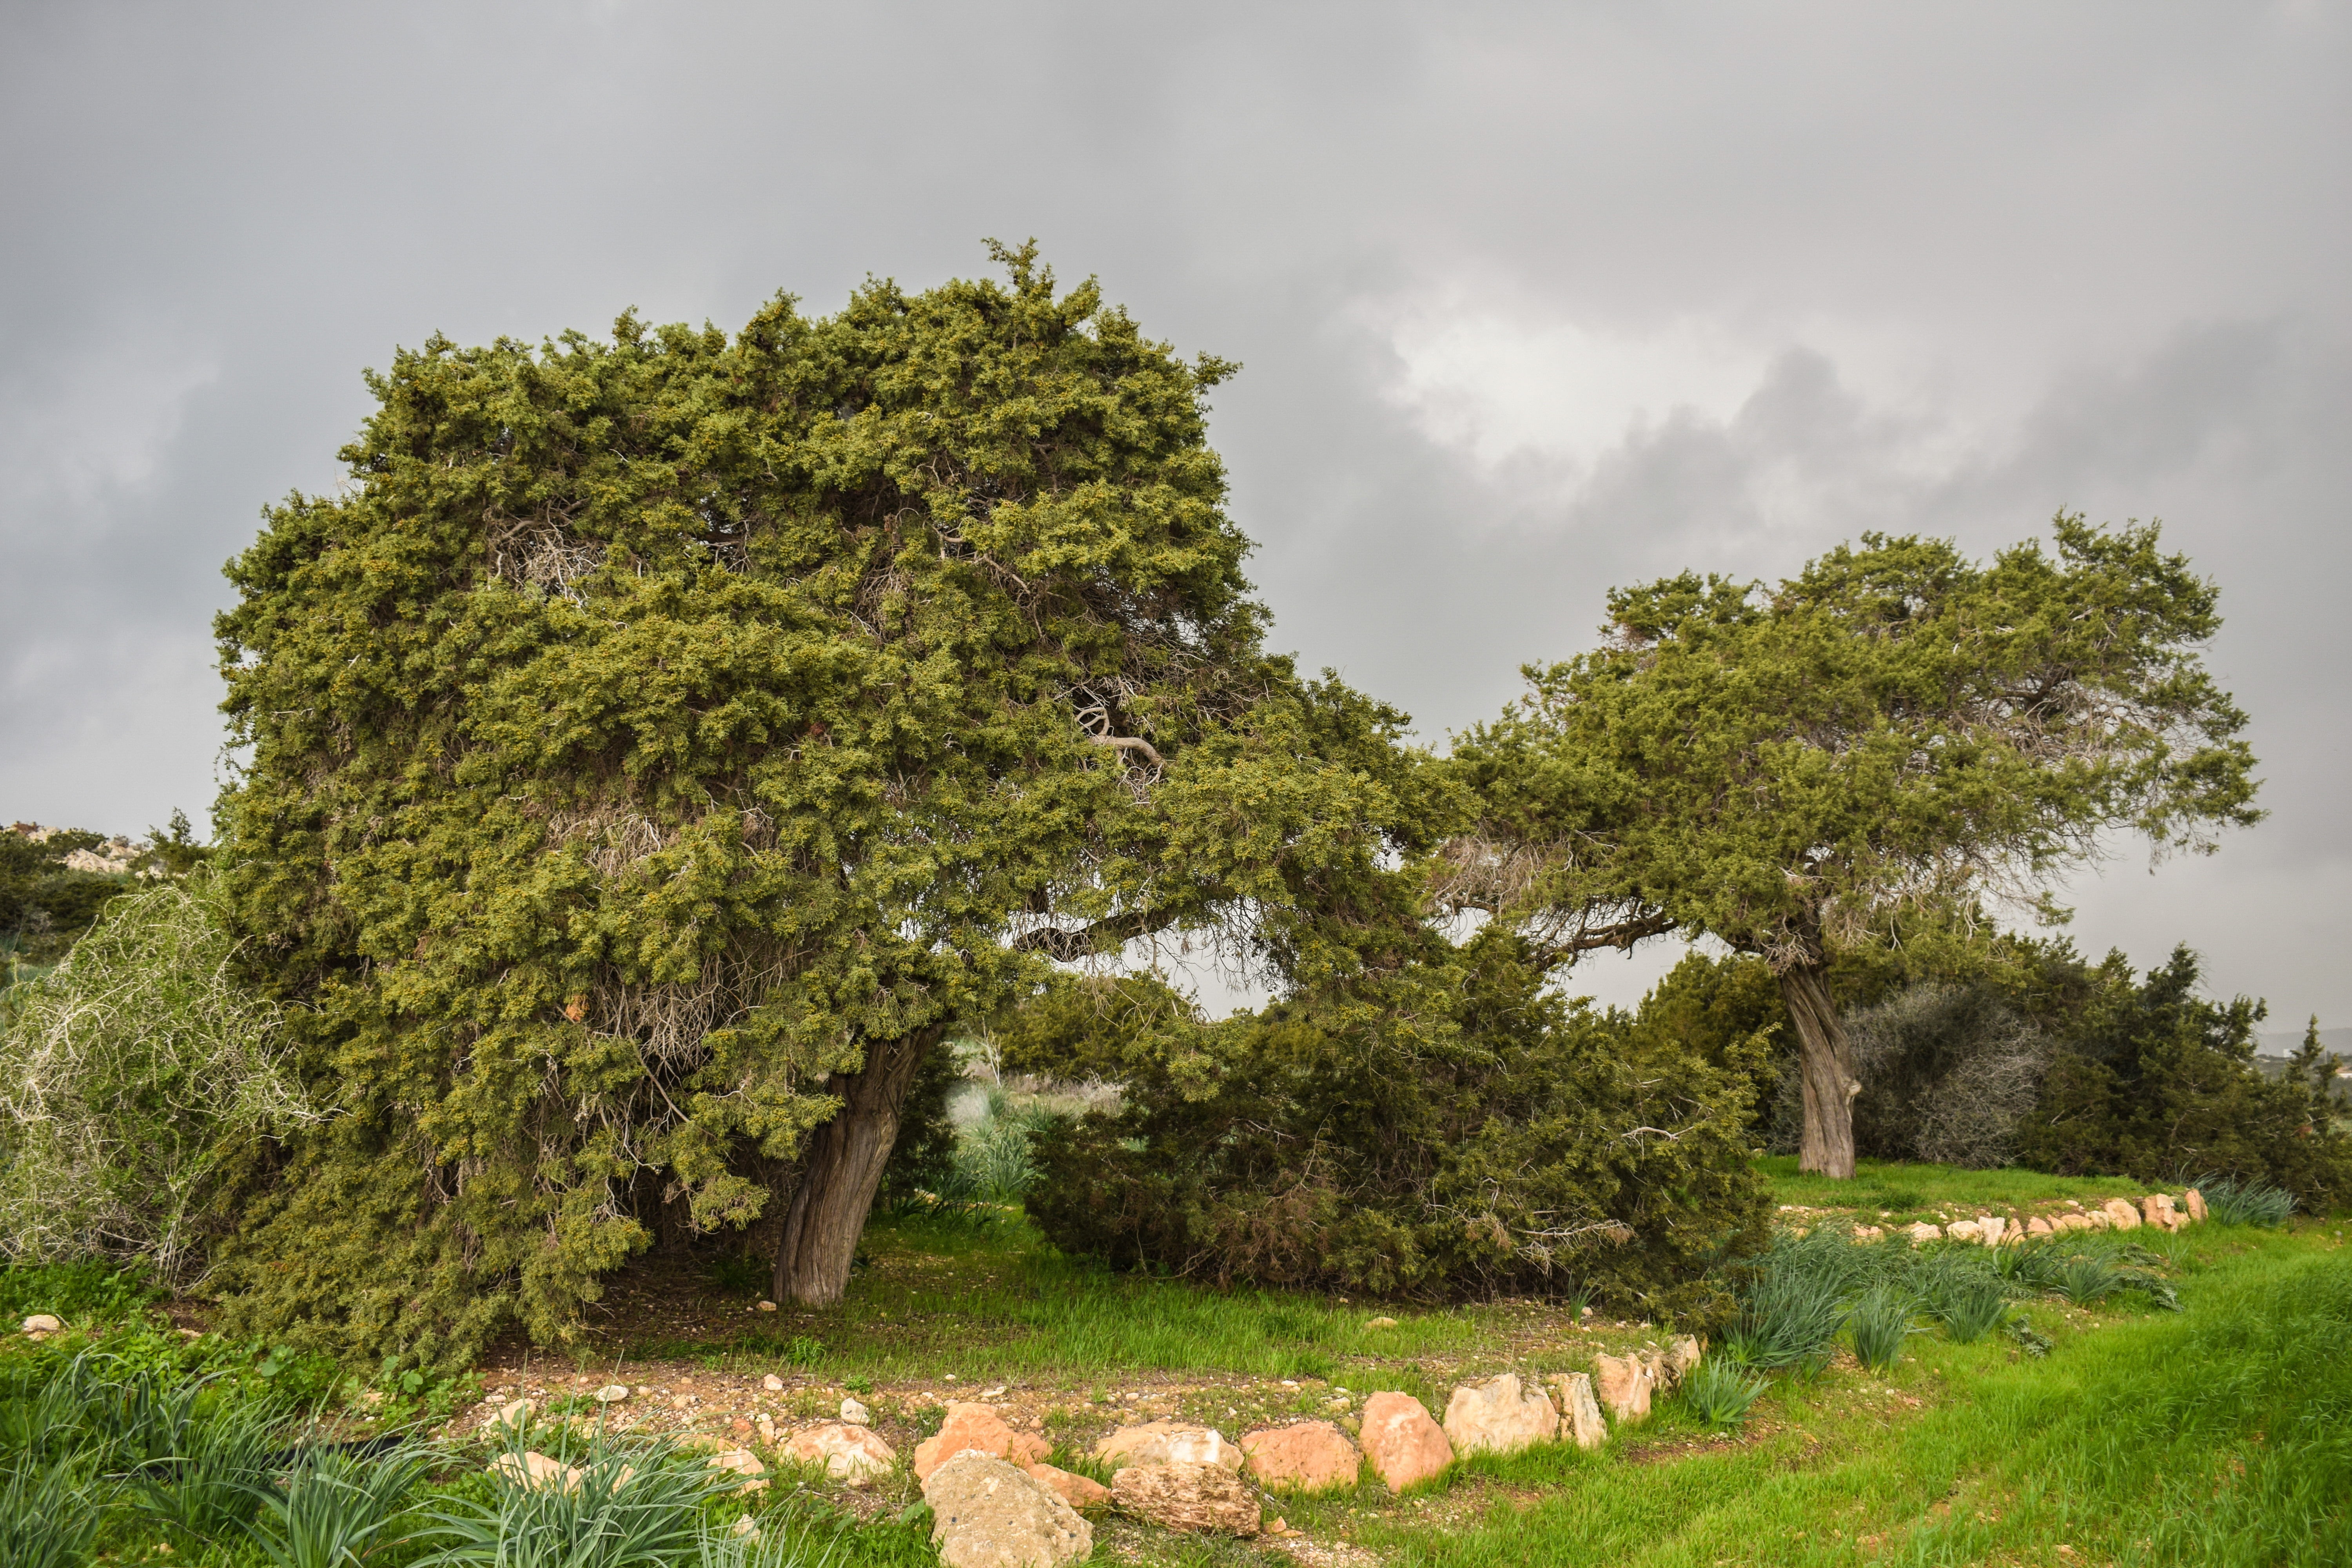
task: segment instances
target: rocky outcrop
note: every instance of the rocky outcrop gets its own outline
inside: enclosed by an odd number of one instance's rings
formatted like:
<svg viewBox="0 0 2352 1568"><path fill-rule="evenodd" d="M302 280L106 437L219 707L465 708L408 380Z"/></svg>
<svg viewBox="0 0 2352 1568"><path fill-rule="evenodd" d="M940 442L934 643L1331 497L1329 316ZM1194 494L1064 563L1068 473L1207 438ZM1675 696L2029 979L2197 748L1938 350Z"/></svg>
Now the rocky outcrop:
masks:
<svg viewBox="0 0 2352 1568"><path fill-rule="evenodd" d="M1360 1476L1361 1453L1339 1428L1328 1421L1301 1421L1278 1428L1263 1428L1244 1435L1240 1441L1250 1471L1268 1487L1308 1493L1354 1485Z"/></svg>
<svg viewBox="0 0 2352 1568"><path fill-rule="evenodd" d="M1441 1474L1453 1461L1452 1447L1444 1433L1418 1400L1402 1393L1380 1392L1367 1400L1362 1413L1360 1438L1365 1455L1375 1471L1394 1492Z"/></svg>
<svg viewBox="0 0 2352 1568"><path fill-rule="evenodd" d="M1482 1383L1456 1386L1449 1400L1442 1428L1456 1457L1483 1452L1507 1454L1557 1439L1559 1422L1558 1412L1540 1387L1523 1384L1517 1374L1507 1373Z"/></svg>
<svg viewBox="0 0 2352 1568"><path fill-rule="evenodd" d="M960 1450L930 1467L921 1490L933 1513L932 1540L946 1568L1051 1568L1091 1555L1092 1528L1051 1486L1000 1458L974 1450Z"/></svg>
<svg viewBox="0 0 2352 1568"><path fill-rule="evenodd" d="M1122 1510L1174 1531L1219 1533L1241 1537L1255 1536L1259 1531L1260 1512L1255 1495L1239 1477L1223 1464L1180 1461L1133 1463L1117 1471L1111 1488L1113 1502Z"/></svg>

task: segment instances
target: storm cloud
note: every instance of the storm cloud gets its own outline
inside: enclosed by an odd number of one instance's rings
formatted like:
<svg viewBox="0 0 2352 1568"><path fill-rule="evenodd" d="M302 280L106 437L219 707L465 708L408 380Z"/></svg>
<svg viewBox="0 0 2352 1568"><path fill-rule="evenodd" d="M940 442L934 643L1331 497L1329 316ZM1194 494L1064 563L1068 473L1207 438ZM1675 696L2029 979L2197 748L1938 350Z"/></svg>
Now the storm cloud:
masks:
<svg viewBox="0 0 2352 1568"><path fill-rule="evenodd" d="M2151 963L2181 940L2208 953L2215 988L2267 995L2280 1024L2352 1018L2352 826L2346 819L2352 343L2344 258L2352 231L2352 14L2337 5L1624 6L549 5L163 7L78 4L8 7L0 44L0 815L130 831L210 803L221 760L209 618L266 502L339 482L334 454L368 409L359 371L438 331L462 342L604 328L620 310L733 327L779 289L828 311L869 273L919 286L986 268L982 238L1036 237L1065 279L1094 275L1158 337L1244 362L1213 423L1280 644L1409 710L1433 743L1510 698L1519 665L1587 647L1609 585L1687 567L1771 577L1862 530L1935 532L1982 552L2038 531L2061 506L2107 521L2155 517L2224 591L2214 666L2252 713L2272 819L2208 859L2149 868L2134 847L2069 890L2081 944ZM1664 952L1579 972L1600 994L1629 1000Z"/></svg>

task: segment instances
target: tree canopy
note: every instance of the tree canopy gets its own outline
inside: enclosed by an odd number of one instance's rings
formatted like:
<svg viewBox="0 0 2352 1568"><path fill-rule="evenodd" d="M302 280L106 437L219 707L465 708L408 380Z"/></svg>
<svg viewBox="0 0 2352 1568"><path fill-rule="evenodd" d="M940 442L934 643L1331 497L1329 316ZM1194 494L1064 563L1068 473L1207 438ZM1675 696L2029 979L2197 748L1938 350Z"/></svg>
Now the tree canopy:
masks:
<svg viewBox="0 0 2352 1568"><path fill-rule="evenodd" d="M1569 660L1527 668L1529 694L1454 748L1483 820L1448 847L1440 904L1512 921L1555 956L1678 931L1765 957L1779 975L1802 1046L1806 1168L1851 1174L1853 1064L1822 973L1834 952L1894 932L1906 913L1969 909L1982 900L2032 900L2053 871L2094 858L2109 829L2135 828L2163 850L2210 850L2217 829L2258 819L2244 716L2202 666L2201 649L2218 629L2217 592L2182 556L2161 552L2155 525L2104 531L2061 513L2051 549L2031 540L1978 565L1947 542L1874 534L1830 552L1775 587L1686 574L1611 594L1603 647Z"/></svg>
<svg viewBox="0 0 2352 1568"><path fill-rule="evenodd" d="M1060 293L1031 248L997 251L1009 277L912 293L876 281L833 318L811 319L781 296L736 334L618 320L612 339L462 348L437 336L369 382L380 405L349 448L341 494L288 499L229 573L241 599L218 623L230 716L251 761L224 799L226 888L307 1077L334 1113L299 1132L254 1199L225 1275L251 1321L336 1349L459 1353L516 1311L541 1339L562 1338L601 1273L657 1236L754 1225L774 1244L778 1290L816 1301L837 1297L917 1066L956 1018L984 1012L1043 965L1246 908L1262 947L1297 946L1318 877L1359 875L1411 846L1391 714L1269 656L1204 423L1206 394L1234 366L1179 359L1087 284Z"/></svg>

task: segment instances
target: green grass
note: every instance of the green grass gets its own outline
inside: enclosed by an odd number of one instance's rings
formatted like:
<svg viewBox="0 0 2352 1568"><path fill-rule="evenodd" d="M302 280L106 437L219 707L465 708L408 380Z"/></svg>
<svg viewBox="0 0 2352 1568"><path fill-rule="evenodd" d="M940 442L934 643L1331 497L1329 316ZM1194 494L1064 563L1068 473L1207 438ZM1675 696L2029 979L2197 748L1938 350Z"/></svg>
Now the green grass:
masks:
<svg viewBox="0 0 2352 1568"><path fill-rule="evenodd" d="M1932 1216L1938 1209L1969 1213L2071 1199L2091 1206L2116 1195L2137 1199L2149 1188L2127 1178L2054 1176L2020 1169L1971 1170L1950 1166L1859 1160L1852 1180L1839 1181L1798 1171L1796 1155L1761 1157L1754 1163L1769 1182L1775 1203L1813 1208L1851 1208L1874 1224L1883 1210L1897 1224Z"/></svg>

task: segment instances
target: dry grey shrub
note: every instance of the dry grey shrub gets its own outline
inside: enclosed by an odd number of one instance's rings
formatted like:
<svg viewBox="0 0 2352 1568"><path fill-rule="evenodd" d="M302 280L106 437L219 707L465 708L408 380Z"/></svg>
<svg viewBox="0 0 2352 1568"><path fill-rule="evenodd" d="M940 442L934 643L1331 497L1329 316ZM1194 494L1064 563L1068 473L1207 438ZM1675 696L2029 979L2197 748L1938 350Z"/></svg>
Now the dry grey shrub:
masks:
<svg viewBox="0 0 2352 1568"><path fill-rule="evenodd" d="M186 879L121 896L51 974L17 991L0 1043L0 1257L21 1262L97 1256L147 1261L166 1282L184 1285L203 1269L197 1220L211 1182L231 1152L270 1131L312 1115L282 1059L278 1009L241 988L229 969L233 950L212 879L201 870Z"/></svg>
<svg viewBox="0 0 2352 1568"><path fill-rule="evenodd" d="M1847 1021L1863 1091L1853 1105L1857 1152L1878 1159L1924 1161L1972 1168L1991 1168L2011 1162L2017 1124L2035 1105L2051 1047L2045 1036L1988 988L1919 983Z"/></svg>

